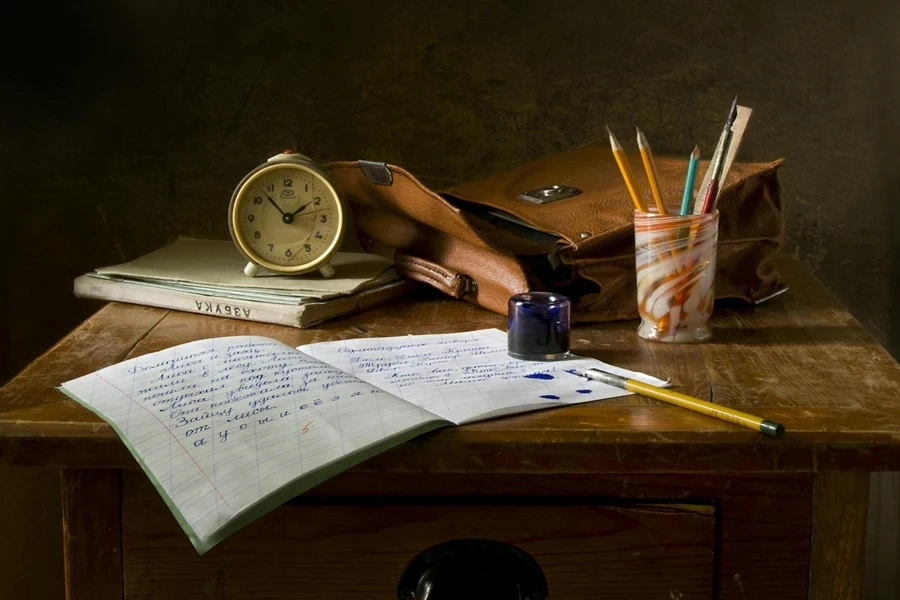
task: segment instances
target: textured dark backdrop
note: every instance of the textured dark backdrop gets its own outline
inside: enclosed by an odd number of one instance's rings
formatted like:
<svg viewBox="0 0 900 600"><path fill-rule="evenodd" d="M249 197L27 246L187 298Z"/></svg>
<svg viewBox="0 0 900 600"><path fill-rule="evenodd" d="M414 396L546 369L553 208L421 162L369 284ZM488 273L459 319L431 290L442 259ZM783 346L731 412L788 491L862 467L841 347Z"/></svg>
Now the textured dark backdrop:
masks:
<svg viewBox="0 0 900 600"><path fill-rule="evenodd" d="M740 158L748 160L788 159L781 173L787 224L787 249L804 260L880 341L898 355L898 225L900 128L895 114L900 102L900 3L879 1L665 2L519 2L494 0L430 2L71 2L6 6L2 40L2 100L3 238L7 256L2 379L8 378L98 306L71 296L72 278L94 267L137 257L182 234L227 238L225 210L232 187L247 170L283 147L294 147L319 159L366 158L399 162L433 186L466 180L603 137L607 122L626 140L637 123L645 130L656 151L687 154L696 142L710 153L733 95L755 109Z"/></svg>

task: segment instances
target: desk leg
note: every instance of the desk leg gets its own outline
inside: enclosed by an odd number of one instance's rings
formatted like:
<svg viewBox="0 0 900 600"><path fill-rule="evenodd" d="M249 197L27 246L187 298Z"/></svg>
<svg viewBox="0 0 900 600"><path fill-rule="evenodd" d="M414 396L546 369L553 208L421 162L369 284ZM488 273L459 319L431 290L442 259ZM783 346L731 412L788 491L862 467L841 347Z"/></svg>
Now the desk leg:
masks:
<svg viewBox="0 0 900 600"><path fill-rule="evenodd" d="M869 474L865 472L825 472L816 473L814 481L809 600L859 600L862 596L864 579L865 545L869 487Z"/></svg>
<svg viewBox="0 0 900 600"><path fill-rule="evenodd" d="M71 600L123 600L123 582L120 471L103 469L62 469L62 512L66 599Z"/></svg>

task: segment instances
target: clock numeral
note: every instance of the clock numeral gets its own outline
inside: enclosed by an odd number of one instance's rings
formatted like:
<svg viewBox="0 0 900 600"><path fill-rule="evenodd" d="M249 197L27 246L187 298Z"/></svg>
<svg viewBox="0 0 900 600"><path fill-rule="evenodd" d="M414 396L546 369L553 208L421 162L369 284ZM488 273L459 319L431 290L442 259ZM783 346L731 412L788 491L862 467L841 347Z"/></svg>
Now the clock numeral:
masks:
<svg viewBox="0 0 900 600"><path fill-rule="evenodd" d="M320 205L321 201L321 198L319 197L315 197L314 199L314 203L316 206Z"/></svg>
<svg viewBox="0 0 900 600"><path fill-rule="evenodd" d="M261 197L254 197L253 200L254 204L262 204L263 201Z"/></svg>
<svg viewBox="0 0 900 600"><path fill-rule="evenodd" d="M259 239L261 238L261 234L260 231L255 231L254 234L254 239Z"/></svg>
<svg viewBox="0 0 900 600"><path fill-rule="evenodd" d="M268 190L266 191L274 192L274 184L269 184L266 189Z"/></svg>
<svg viewBox="0 0 900 600"><path fill-rule="evenodd" d="M325 215L321 215L320 218L321 222L323 223L327 222L327 216Z"/></svg>
<svg viewBox="0 0 900 600"><path fill-rule="evenodd" d="M247 216L249 222L253 222L255 218L256 217L252 214L249 214L248 217Z"/></svg>
<svg viewBox="0 0 900 600"><path fill-rule="evenodd" d="M304 248L305 252L309 253L312 250L311 245L307 245L309 244L305 245L304 244Z"/></svg>
<svg viewBox="0 0 900 600"><path fill-rule="evenodd" d="M286 178L283 181L284 188L285 187L291 187L293 186L293 182L292 179Z"/></svg>
<svg viewBox="0 0 900 600"><path fill-rule="evenodd" d="M316 232L315 238L316 237L318 239L323 239L323 234L322 236L321 232Z"/></svg>
<svg viewBox="0 0 900 600"><path fill-rule="evenodd" d="M285 254L287 257L291 257L292 256L292 252L290 248L288 248L287 250L286 248Z"/></svg>
<svg viewBox="0 0 900 600"><path fill-rule="evenodd" d="M269 250L272 251L274 250L274 244L268 244Z"/></svg>
<svg viewBox="0 0 900 600"><path fill-rule="evenodd" d="M309 191L309 185L307 182L305 185L305 190L303 191Z"/></svg>

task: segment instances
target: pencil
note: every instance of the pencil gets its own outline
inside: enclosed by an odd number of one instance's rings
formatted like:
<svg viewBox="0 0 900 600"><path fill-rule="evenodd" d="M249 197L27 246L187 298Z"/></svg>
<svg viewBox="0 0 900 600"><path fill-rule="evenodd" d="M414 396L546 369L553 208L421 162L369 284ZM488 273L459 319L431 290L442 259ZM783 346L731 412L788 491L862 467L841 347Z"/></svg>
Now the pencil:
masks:
<svg viewBox="0 0 900 600"><path fill-rule="evenodd" d="M638 145L645 170L650 186L652 195L658 210L658 214L665 215L668 213L662 200L658 183L658 178L651 150L646 138L639 128L636 128Z"/></svg>
<svg viewBox="0 0 900 600"><path fill-rule="evenodd" d="M689 214L691 210L691 198L695 181L698 166L699 152L699 147L696 145L690 156L685 185L681 204L680 215L685 216Z"/></svg>
<svg viewBox="0 0 900 600"><path fill-rule="evenodd" d="M609 385L620 388L685 408L758 431L770 437L779 438L783 436L785 429L782 424L679 393L596 369L572 369L570 373Z"/></svg>
<svg viewBox="0 0 900 600"><path fill-rule="evenodd" d="M633 173L623 148L619 143L609 128L607 127L609 134L612 151L637 211L647 212L647 207L640 198Z"/></svg>

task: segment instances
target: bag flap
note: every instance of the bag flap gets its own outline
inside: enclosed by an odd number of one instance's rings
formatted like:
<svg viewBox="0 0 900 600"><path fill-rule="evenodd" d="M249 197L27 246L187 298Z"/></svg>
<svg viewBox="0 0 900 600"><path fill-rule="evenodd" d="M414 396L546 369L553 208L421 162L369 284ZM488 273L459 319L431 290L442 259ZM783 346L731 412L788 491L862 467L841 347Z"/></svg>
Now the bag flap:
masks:
<svg viewBox="0 0 900 600"><path fill-rule="evenodd" d="M634 205L607 142L596 142L568 152L541 158L510 171L493 174L481 179L456 185L442 191L442 195L498 209L542 231L558 235L577 250L580 245L591 244L591 240L607 236L618 230L632 230ZM766 174L772 174L783 164L782 160L762 163L733 163L718 201L720 212L726 212L729 206L741 202L736 193L751 179ZM680 206L688 160L656 155L660 191L664 202L672 213ZM552 185L565 185L581 189L581 194L545 204L539 204L518 198L520 194ZM650 206L653 202L639 153L629 153L629 158L643 197ZM700 161L697 180L698 187L710 161Z"/></svg>

